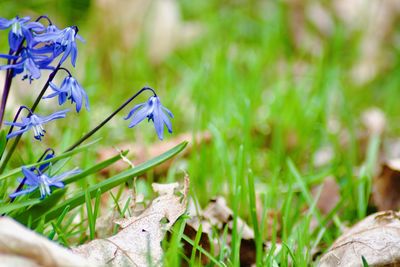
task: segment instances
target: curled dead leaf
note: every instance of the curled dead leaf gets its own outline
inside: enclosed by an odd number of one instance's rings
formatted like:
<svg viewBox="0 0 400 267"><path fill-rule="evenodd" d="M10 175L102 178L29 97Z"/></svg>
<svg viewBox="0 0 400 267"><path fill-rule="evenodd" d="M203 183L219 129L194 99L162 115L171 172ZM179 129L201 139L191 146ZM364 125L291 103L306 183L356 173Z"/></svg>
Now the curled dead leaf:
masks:
<svg viewBox="0 0 400 267"><path fill-rule="evenodd" d="M214 253L218 253L220 249L218 246L220 242L214 242L214 241L219 240L225 242L229 245L231 241L234 222L233 211L228 206L224 197L218 197L211 200L205 209L192 217L192 219L188 221L184 232L193 239L196 235L201 224L202 228L202 233L199 245L201 246L209 252L211 244L210 242L213 242ZM241 238L240 252L240 266L252 266L256 261L256 244L253 230L247 225L245 221L240 218L237 218L236 225L238 233ZM185 254L190 257L192 249L192 247L185 243ZM228 233L225 240L223 241L224 235L224 229L228 228ZM208 264L208 259L202 259L202 264ZM264 243L264 249L268 246Z"/></svg>
<svg viewBox="0 0 400 267"><path fill-rule="evenodd" d="M383 165L381 173L374 178L372 188L373 186L372 197L373 202L380 211L387 210L395 210L400 209L400 190L399 192L400 184L400 157L395 159L387 160Z"/></svg>
<svg viewBox="0 0 400 267"><path fill-rule="evenodd" d="M400 213L393 211L386 211L373 214L369 216L355 225L344 234L336 240L330 249L321 259L319 263L320 267L330 266L363 266L362 261L362 255L367 261L370 266L400 266Z"/></svg>
<svg viewBox="0 0 400 267"><path fill-rule="evenodd" d="M161 193L140 215L126 219L117 221L123 229L117 234L109 238L94 240L87 244L74 248L74 252L103 265L108 264L112 266L148 266L149 262L153 266L160 266L162 263L162 249L160 244L164 237L165 233L185 211L187 206L187 198L189 186L189 178L185 176L185 180L181 197L173 193L177 189L178 185L176 182L168 186L168 191L164 186L161 190L159 186L152 186L157 193Z"/></svg>
<svg viewBox="0 0 400 267"><path fill-rule="evenodd" d="M55 243L27 228L10 218L6 217L0 217L0 264L3 266L47 266L51 267L56 266L97 266L93 263L78 255L76 255L69 250Z"/></svg>

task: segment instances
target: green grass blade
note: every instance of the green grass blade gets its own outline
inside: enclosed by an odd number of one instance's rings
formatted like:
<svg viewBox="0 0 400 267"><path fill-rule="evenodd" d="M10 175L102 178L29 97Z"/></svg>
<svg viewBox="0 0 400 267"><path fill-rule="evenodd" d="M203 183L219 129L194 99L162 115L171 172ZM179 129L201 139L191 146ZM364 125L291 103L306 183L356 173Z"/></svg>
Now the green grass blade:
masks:
<svg viewBox="0 0 400 267"><path fill-rule="evenodd" d="M200 224L195 237L194 243L192 249L190 261L190 266L195 266L196 255L196 251L198 250L200 240L202 233L202 224Z"/></svg>
<svg viewBox="0 0 400 267"><path fill-rule="evenodd" d="M128 152L129 151L124 151L124 152L106 160L101 162L82 172L73 176L69 177L64 180L64 184L66 185L81 179L87 176L95 173L109 166L117 161L121 159L121 156L125 156Z"/></svg>
<svg viewBox="0 0 400 267"><path fill-rule="evenodd" d="M253 174L251 170L249 170L248 175L248 191L249 195L250 211L251 218L253 225L255 239L256 245L256 266L262 266L262 248L263 250L262 243L262 236L260 233L257 216L256 203L255 183Z"/></svg>
<svg viewBox="0 0 400 267"><path fill-rule="evenodd" d="M96 139L96 140L85 145L83 145L71 151L62 154L53 158L39 162L31 163L33 164L23 165L27 168L33 167L44 164L50 162L58 161L59 160L70 157L78 153L82 152L86 150L91 146L99 141L101 139ZM20 167L9 171L6 173L2 175L0 175L0 180L2 180L10 177L21 172L21 168Z"/></svg>
<svg viewBox="0 0 400 267"><path fill-rule="evenodd" d="M85 198L87 213L89 229L90 235L89 233L90 240L93 240L95 236L95 223L93 214L93 210L91 200L90 194L88 190L89 190L89 187L86 191L85 189Z"/></svg>
<svg viewBox="0 0 400 267"><path fill-rule="evenodd" d="M133 177L140 175L144 173L148 170L162 163L171 158L183 150L186 146L188 142L183 142L166 152L146 162L141 164L134 168L129 169L88 188L89 193L91 198L95 196L95 192L96 192L100 189L101 193L104 193L117 186L125 182ZM73 197L64 201L63 203L56 206L52 208L43 214L46 222L51 220L55 218L64 210L66 206L70 205L71 210L85 202L85 191L77 194ZM35 221L39 220L36 217Z"/></svg>
<svg viewBox="0 0 400 267"><path fill-rule="evenodd" d="M0 131L0 155L3 155L4 151L5 150L7 141L6 136L7 135L5 130L4 129Z"/></svg>
<svg viewBox="0 0 400 267"><path fill-rule="evenodd" d="M17 220L22 222L26 221L27 217L31 216L36 218L53 206L60 200L60 196L57 194L65 194L67 188L55 190L52 195L43 200L33 199L23 203L23 205L18 205L18 203L9 204L3 207L0 207L0 214L7 213L19 209L23 207L32 206L29 210L17 216ZM119 154L109 159L99 163L84 171L76 175L70 177L64 180L64 184L68 184L74 182L87 176L97 172L107 167L120 159L121 155ZM121 154L124 155L128 152L126 151Z"/></svg>
<svg viewBox="0 0 400 267"><path fill-rule="evenodd" d="M51 240L53 240L56 233L57 233L57 229L59 229L62 222L65 216L68 212L70 208L68 205L61 214L54 225L53 224L53 229L51 233L49 234L48 238Z"/></svg>
<svg viewBox="0 0 400 267"><path fill-rule="evenodd" d="M7 204L3 206L0 207L0 214L10 213L11 212L15 210L19 210L19 209L37 204L41 202L41 200L39 199L32 199L28 200L16 203Z"/></svg>

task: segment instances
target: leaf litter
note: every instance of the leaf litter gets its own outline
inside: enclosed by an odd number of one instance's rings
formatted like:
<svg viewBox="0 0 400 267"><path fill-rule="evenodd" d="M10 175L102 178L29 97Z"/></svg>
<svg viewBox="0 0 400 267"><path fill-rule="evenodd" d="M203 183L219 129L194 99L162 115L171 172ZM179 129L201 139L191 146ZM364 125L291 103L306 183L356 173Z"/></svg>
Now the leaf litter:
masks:
<svg viewBox="0 0 400 267"><path fill-rule="evenodd" d="M161 242L165 236L165 232L170 229L177 219L186 211L189 186L189 179L186 175L185 179L183 189L179 191L179 183L174 183L165 185L153 184L153 190L159 194L145 210L140 215L117 221L122 230L115 235L104 239L97 239L73 249L74 252L101 265L106 264L113 266L147 266L150 264L153 266L161 266L163 253L161 246Z"/></svg>
<svg viewBox="0 0 400 267"><path fill-rule="evenodd" d="M384 211L370 215L355 225L337 239L327 253L321 259L319 263L320 267L331 266L363 266L362 259L363 256L370 266L400 266L400 212L390 211Z"/></svg>
<svg viewBox="0 0 400 267"><path fill-rule="evenodd" d="M149 206L136 216L116 221L122 229L116 234L110 237L95 240L69 250L27 228L10 218L6 217L0 217L0 263L10 266L126 266L161 266L163 253L161 243L166 233L181 215L185 213L187 206L187 199L189 187L189 179L186 175L182 189L178 183L164 184L152 184L154 190L159 196L153 200Z"/></svg>

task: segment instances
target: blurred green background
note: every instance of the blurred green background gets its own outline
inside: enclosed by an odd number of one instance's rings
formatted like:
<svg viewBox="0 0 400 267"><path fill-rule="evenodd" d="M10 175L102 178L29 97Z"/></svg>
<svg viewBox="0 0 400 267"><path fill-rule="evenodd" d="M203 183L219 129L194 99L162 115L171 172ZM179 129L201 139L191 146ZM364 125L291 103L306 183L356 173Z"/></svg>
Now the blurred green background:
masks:
<svg viewBox="0 0 400 267"><path fill-rule="evenodd" d="M330 175L339 183L341 201L337 209L336 224L330 226L321 243L325 250L340 232L340 225L354 222L375 209L368 204L371 191L372 172L362 179L356 169L366 161L370 126L362 120L363 111L372 107L376 107L386 120L384 132L379 132L381 142L398 137L400 113L398 102L400 95L399 27L400 7L396 1L288 1L281 0L271 1L190 1L186 0L130 1L105 0L87 1L38 1L0 1L0 17L49 15L57 26L79 25L79 34L87 41L79 46L78 63L74 72L90 96L91 111L69 116L71 121L61 122L49 130L45 142L39 145L43 148L52 145L65 148L73 140L94 126L143 86L148 85L156 89L164 105L174 113L173 135L166 134L165 143L183 132L192 135L204 132L211 133L211 141L195 144L188 157L177 160L166 177L159 177L160 182L180 180L182 167L191 175L191 194L203 207L213 196L224 195L235 212L250 223L248 205L248 182L249 169L254 175L258 200L262 206L258 211L263 220L268 211L281 211L281 225L274 235L288 244L302 246L309 250L316 237L298 226L308 222L302 211L308 206L306 197L288 164L289 159L299 169L306 187L310 188ZM100 142L102 147L117 146L122 143L157 145L158 141L152 125L144 123L133 129L127 129L128 122L122 120L128 108L97 135L105 137ZM314 165L316 152L328 146L332 151L329 161L321 166ZM31 155L20 155L14 159L15 166L37 154L37 144L32 145L25 143ZM92 163L97 154L92 150L83 160L83 165ZM311 256L298 250L296 256L308 263ZM2 51L7 51L6 33L1 36ZM33 90L27 90L20 94L20 99L28 99ZM151 181L142 180L143 186L149 186ZM42 105L41 110L56 108Z"/></svg>

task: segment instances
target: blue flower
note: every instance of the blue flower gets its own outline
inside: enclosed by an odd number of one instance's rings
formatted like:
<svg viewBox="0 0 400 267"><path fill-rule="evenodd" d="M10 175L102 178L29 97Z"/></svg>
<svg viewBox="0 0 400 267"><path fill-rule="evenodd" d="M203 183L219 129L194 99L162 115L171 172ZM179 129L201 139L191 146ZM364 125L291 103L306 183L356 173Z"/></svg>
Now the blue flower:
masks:
<svg viewBox="0 0 400 267"><path fill-rule="evenodd" d="M15 126L20 127L20 129L11 133L7 135L7 139L9 139L18 135L22 134L27 131L33 128L34 134L34 138L40 141L46 131L44 130L43 125L44 124L53 120L59 119L61 118L65 118L66 114L69 110L67 109L65 110L59 111L52 114L48 116L40 116L32 113L31 116L23 118L21 122L4 122L5 125Z"/></svg>
<svg viewBox="0 0 400 267"><path fill-rule="evenodd" d="M19 56L0 55L0 57L16 60L15 64L12 64L0 66L0 70L14 69L14 75L18 74L23 73L23 79L28 79L31 81L34 79L40 79L41 75L40 69L54 69L49 65L53 59L46 56L32 53L32 50L27 49L23 49Z"/></svg>
<svg viewBox="0 0 400 267"><path fill-rule="evenodd" d="M33 36L32 31L37 33L46 29L41 23L37 22L29 22L31 17L27 17L19 18L18 16L10 20L4 18L0 18L0 29L2 30L11 27L9 34L9 46L13 52L17 51L23 40L26 39L29 46L31 44Z"/></svg>
<svg viewBox="0 0 400 267"><path fill-rule="evenodd" d="M41 173L41 171L36 169L29 169L25 167L22 167L22 172L25 176L22 180L20 177L19 182L25 179L25 183L28 188L17 192L15 192L9 195L10 198L14 198L21 195L27 194L34 191L39 188L42 200L46 195L50 195L51 191L50 187L53 186L61 188L65 187L63 181L66 177L77 174L81 172L79 169L76 169L62 173L61 175L53 176L55 177L50 177L46 174Z"/></svg>
<svg viewBox="0 0 400 267"><path fill-rule="evenodd" d="M133 116L132 120L128 128L132 128L146 118L150 121L153 121L155 129L157 133L159 139L161 140L163 139L164 123L167 127L169 133L172 133L172 126L170 120L165 112L173 119L173 114L166 108L161 104L160 99L156 96L151 96L147 102L136 105L129 113L124 119L128 119ZM137 112L134 116L134 114L137 110Z"/></svg>
<svg viewBox="0 0 400 267"><path fill-rule="evenodd" d="M77 80L70 76L67 76L62 82L60 87L57 87L54 83L50 82L50 86L55 92L43 98L50 98L58 96L59 105L64 104L67 99L71 99L71 103L76 103L76 110L78 113L81 109L84 99L85 101L85 106L88 111L89 109L89 102L88 97L85 91L78 82Z"/></svg>
<svg viewBox="0 0 400 267"><path fill-rule="evenodd" d="M53 50L54 57L56 57L62 53L64 53L60 61L60 65L66 60L68 56L71 56L71 65L75 66L77 54L77 50L76 39L81 40L79 41L85 42L77 33L77 27L68 27L63 30L59 30L56 26L50 25L45 33L36 35L33 39L37 42L50 42Z"/></svg>

